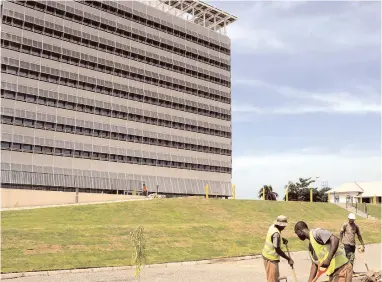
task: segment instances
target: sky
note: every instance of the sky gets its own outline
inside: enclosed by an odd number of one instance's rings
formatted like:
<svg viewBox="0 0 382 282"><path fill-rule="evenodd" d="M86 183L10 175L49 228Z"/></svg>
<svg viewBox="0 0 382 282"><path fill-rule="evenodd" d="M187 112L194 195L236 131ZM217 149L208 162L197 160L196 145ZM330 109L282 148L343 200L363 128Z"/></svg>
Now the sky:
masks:
<svg viewBox="0 0 382 282"><path fill-rule="evenodd" d="M381 2L310 1L301 2L207 1L212 5L239 17L227 30L232 42L232 78L233 152L233 182L236 186L237 198L257 198L259 189L264 185L271 185L282 199L285 194L284 188L288 181L296 181L301 177L318 177L317 186L321 187L324 183L333 188L345 182L381 180Z"/></svg>

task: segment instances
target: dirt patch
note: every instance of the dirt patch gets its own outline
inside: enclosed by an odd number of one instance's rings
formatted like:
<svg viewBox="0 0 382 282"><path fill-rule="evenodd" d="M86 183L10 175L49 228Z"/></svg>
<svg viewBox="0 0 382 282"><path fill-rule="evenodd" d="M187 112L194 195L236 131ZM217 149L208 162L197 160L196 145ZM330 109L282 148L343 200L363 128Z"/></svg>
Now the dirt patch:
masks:
<svg viewBox="0 0 382 282"><path fill-rule="evenodd" d="M121 244L117 245L118 244L105 244L101 245L72 245L65 247L69 250L74 251L106 251L104 252L111 251L125 249L126 249L126 246Z"/></svg>
<svg viewBox="0 0 382 282"><path fill-rule="evenodd" d="M57 253L62 252L62 249L60 245L51 245L43 244L45 245L40 245L33 248L29 248L26 250L24 252L25 255L29 255L47 253Z"/></svg>
<svg viewBox="0 0 382 282"><path fill-rule="evenodd" d="M66 245L64 249L66 250L75 251L111 251L125 249L131 244L131 239L126 236L109 236L104 244L80 244Z"/></svg>
<svg viewBox="0 0 382 282"><path fill-rule="evenodd" d="M81 245L69 245L65 247L70 250L77 250L81 251L88 250L89 248L89 246Z"/></svg>

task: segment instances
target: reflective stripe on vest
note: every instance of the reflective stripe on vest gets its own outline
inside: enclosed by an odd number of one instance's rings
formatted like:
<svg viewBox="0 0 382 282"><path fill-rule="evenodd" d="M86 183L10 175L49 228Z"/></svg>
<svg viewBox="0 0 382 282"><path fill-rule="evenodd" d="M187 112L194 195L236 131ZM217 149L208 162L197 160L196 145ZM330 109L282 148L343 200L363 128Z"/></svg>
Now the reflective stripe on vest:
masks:
<svg viewBox="0 0 382 282"><path fill-rule="evenodd" d="M338 247L337 251L333 257L329 266L326 273L329 276L335 272L338 268L344 265L349 261L347 257L346 256L344 249L340 247ZM317 242L314 237L312 231L310 231L310 242L318 259L319 264L321 264L327 257L329 253L330 247L329 245L322 245ZM314 258L311 255L312 259Z"/></svg>
<svg viewBox="0 0 382 282"><path fill-rule="evenodd" d="M280 237L280 247L282 244L282 239L280 231L273 225L271 225L268 231L265 242L262 252L262 255L266 258L273 261L278 261L280 258L275 249L272 242L272 238L273 234L278 233L279 233Z"/></svg>

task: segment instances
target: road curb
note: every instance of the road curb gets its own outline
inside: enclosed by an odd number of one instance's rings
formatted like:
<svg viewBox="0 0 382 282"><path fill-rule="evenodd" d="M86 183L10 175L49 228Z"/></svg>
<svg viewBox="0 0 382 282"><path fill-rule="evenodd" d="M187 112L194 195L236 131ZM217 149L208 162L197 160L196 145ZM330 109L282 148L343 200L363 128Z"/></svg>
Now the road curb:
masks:
<svg viewBox="0 0 382 282"><path fill-rule="evenodd" d="M72 273L85 273L100 272L117 271L130 270L136 268L133 266L119 266L115 267L106 267L92 268L76 269L66 270L44 271L29 272L11 273L1 274L0 280L7 280L19 278L24 277L49 276L62 275ZM255 260L263 258L261 255L253 255L251 256L245 256L225 258L219 258L203 260L193 261L176 262L159 264L153 264L144 266L147 268L161 268L198 265L215 264L229 262L236 262L248 260ZM372 245L376 245L380 248L380 243L374 243L372 244L365 244L368 246ZM307 251L296 251L298 252L293 252L293 254L304 253Z"/></svg>
<svg viewBox="0 0 382 282"><path fill-rule="evenodd" d="M8 208L1 208L0 210L1 212L14 211L26 210L39 209L47 208L64 207L76 206L93 205L108 204L121 203L135 201L139 201L152 200L148 198L133 198L131 199L120 200L100 201L95 202L79 203L73 203L61 204L53 205L33 206L22 207Z"/></svg>
<svg viewBox="0 0 382 282"><path fill-rule="evenodd" d="M1 274L1 280L12 279L23 277L47 276L60 275L71 273L82 273L101 272L114 271L129 270L134 268L134 266L120 266L118 267L102 267L96 268L74 269L68 270L46 271L29 272L13 273ZM257 255L253 256L249 256L226 258L219 258L215 259L194 261L177 262L158 264L147 265L144 267L149 268L171 267L180 266L185 266L196 265L211 264L227 262L231 262L247 260L257 259L261 258L261 255Z"/></svg>

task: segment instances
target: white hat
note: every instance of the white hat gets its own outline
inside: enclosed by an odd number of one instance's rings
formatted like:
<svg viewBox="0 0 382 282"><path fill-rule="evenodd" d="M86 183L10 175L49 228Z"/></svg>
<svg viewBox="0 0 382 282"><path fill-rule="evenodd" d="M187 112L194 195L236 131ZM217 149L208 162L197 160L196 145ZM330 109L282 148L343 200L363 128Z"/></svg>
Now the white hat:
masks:
<svg viewBox="0 0 382 282"><path fill-rule="evenodd" d="M348 215L348 219L355 220L356 218L356 217L354 213L351 213Z"/></svg>
<svg viewBox="0 0 382 282"><path fill-rule="evenodd" d="M279 215L274 223L274 225L281 226L279 227L284 227L288 225L287 217L282 215L280 215L280 217Z"/></svg>

